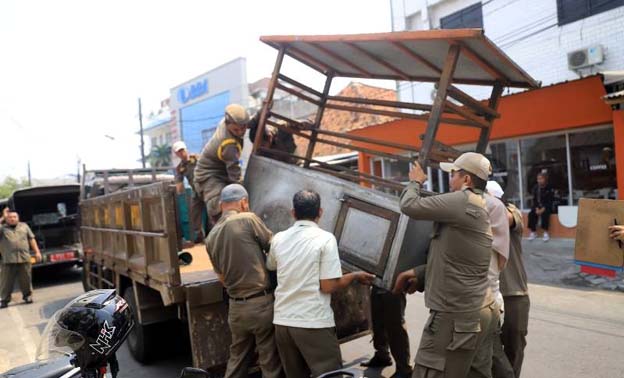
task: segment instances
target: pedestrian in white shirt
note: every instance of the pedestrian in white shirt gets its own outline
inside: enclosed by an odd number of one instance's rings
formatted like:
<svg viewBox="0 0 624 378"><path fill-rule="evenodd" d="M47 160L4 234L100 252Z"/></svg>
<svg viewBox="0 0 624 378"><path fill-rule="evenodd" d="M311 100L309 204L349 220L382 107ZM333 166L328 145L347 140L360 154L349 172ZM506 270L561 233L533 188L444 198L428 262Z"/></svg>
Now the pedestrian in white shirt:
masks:
<svg viewBox="0 0 624 378"><path fill-rule="evenodd" d="M275 336L279 354L287 377L292 378L315 377L327 372L342 368L342 358L336 334L334 316L330 303L332 293L348 286L355 281L365 284L372 283L374 275L363 272L348 273L343 276L336 239L332 233L322 230L317 224L322 214L320 195L313 191L303 190L294 194L292 214L297 221L288 229L273 236L267 262L267 269L276 270L278 285L275 291L274 318Z"/></svg>

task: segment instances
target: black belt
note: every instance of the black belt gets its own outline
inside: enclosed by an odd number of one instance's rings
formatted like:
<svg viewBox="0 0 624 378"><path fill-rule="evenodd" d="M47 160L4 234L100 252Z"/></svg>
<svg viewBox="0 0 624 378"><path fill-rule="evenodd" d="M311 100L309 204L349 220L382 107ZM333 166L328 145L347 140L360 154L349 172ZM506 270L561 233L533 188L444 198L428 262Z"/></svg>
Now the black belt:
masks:
<svg viewBox="0 0 624 378"><path fill-rule="evenodd" d="M237 302L250 300L251 299L269 295L273 293L273 290L271 290L265 289L265 290L249 296L241 298L230 297L230 300Z"/></svg>

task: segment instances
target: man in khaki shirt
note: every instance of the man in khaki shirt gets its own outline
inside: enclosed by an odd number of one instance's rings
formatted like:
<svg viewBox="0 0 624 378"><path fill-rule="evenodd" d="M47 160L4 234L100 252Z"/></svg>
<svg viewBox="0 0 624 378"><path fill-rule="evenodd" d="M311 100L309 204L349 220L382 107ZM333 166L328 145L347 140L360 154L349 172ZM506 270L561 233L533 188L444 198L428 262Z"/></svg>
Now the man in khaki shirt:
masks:
<svg viewBox="0 0 624 378"><path fill-rule="evenodd" d="M8 211L6 217L2 225L0 225L0 253L2 260L0 275L0 308L6 308L11 299L11 295L16 278L18 279L24 302L28 303L32 303L31 269L31 260L30 249L34 250L36 261L41 261L41 254L36 242L35 237L28 225L19 221L19 217L16 211Z"/></svg>
<svg viewBox="0 0 624 378"><path fill-rule="evenodd" d="M394 292L402 292L410 282L410 291L424 280L425 304L430 310L430 316L425 326L416 356L413 378L442 378L491 377L492 355L492 335L495 331L498 318L489 283L488 274L492 251L492 236L483 193L491 169L489 161L482 155L474 153L464 153L452 163L441 163L440 168L451 173L450 186L453 192L427 197L421 196L421 187L427 177L417 163L410 172L410 183L402 193L400 203L402 212L414 219L434 220L434 229L426 265L400 274L395 285Z"/></svg>
<svg viewBox="0 0 624 378"><path fill-rule="evenodd" d="M197 162L194 173L194 188L203 200L206 206L211 223L217 222L220 214L219 201L219 194L226 185L236 183L241 183L242 179L240 161L243 145L243 137L250 119L248 112L241 106L234 103L225 107L225 116L212 137L204 147Z"/></svg>
<svg viewBox="0 0 624 378"><path fill-rule="evenodd" d="M183 141L178 141L173 144L172 148L175 154L180 160L175 170L175 176L176 190L178 194L184 194L184 178L192 189L189 211L191 224L194 235L190 239L200 244L204 239L204 229L202 220L205 207L203 200L194 188L194 173L197 162L200 157L196 154L189 154L186 145Z"/></svg>
<svg viewBox="0 0 624 378"><path fill-rule="evenodd" d="M284 377L274 337L273 316L273 296L263 250L268 252L272 233L260 219L249 210L248 195L244 187L239 184L230 184L221 190L220 201L221 217L210 232L206 240L207 249L215 271L230 297L228 320L232 336L229 358L225 378L246 377L256 349L259 355L258 360L264 378Z"/></svg>

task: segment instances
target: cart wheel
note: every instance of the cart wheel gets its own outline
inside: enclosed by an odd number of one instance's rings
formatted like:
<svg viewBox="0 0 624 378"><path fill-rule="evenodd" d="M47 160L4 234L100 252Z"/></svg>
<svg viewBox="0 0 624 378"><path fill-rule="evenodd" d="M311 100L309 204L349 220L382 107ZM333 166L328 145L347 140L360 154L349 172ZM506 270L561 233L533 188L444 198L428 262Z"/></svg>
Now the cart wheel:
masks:
<svg viewBox="0 0 624 378"><path fill-rule="evenodd" d="M123 297L126 301L131 309L135 320L135 325L127 337L127 341L128 347L132 355L138 362L146 364L152 361L157 351L156 335L154 325L145 326L138 323L138 310L134 295L134 291L132 287L127 287L124 292Z"/></svg>

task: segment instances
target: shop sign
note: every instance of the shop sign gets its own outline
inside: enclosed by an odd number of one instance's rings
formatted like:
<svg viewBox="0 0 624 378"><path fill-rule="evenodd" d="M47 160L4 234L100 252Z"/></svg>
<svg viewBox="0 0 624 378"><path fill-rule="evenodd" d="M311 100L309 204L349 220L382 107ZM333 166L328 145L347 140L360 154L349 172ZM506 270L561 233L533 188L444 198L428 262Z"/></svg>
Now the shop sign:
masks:
<svg viewBox="0 0 624 378"><path fill-rule="evenodd" d="M202 96L208 93L208 79L204 79L195 83L179 88L177 92L177 98L180 103L184 104L192 100Z"/></svg>

